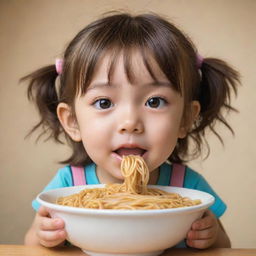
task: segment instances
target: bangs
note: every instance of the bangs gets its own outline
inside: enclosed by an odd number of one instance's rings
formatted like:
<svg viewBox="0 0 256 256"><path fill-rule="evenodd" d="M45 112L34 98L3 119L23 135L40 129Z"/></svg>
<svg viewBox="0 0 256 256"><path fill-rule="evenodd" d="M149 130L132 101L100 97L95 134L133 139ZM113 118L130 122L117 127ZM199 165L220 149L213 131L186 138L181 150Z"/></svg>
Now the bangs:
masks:
<svg viewBox="0 0 256 256"><path fill-rule="evenodd" d="M139 52L146 69L154 81L158 82L157 75L155 71L155 63L159 67L162 72L170 82L174 90L182 94L184 82L181 78L184 67L184 55L179 45L175 40L175 36L170 33L171 28L168 23L153 15L144 15L134 17L124 14L114 16L106 17L91 24L83 30L77 36L77 44L76 51L74 51L72 63L73 70L72 79L76 85L76 95L85 93L88 87L91 82L99 64L106 55L110 55L110 60L108 72L108 78L110 82L115 68L117 59L122 52L124 63L124 69L128 80L132 83L136 81L135 73L133 69L132 60L135 51Z"/></svg>
<svg viewBox="0 0 256 256"><path fill-rule="evenodd" d="M147 72L148 74L155 84L161 83L163 79L167 79L165 75L161 69L152 55L148 50L141 47L138 49L129 47L120 49L119 48L113 49L112 46L111 50L107 50L102 52L102 53L95 62L95 66L88 66L87 73L84 77L84 79L79 85L79 90L83 96L86 92L88 87L94 78L103 62L103 59L107 58L107 75L108 83L112 84L114 74L117 67L119 58L122 58L122 63L124 72L126 77L130 84L136 84L140 83L141 78L144 74L140 73L140 68L143 72ZM140 64L138 71L138 66L134 65L135 61L138 61L138 57ZM170 85L176 90L177 90L172 81L170 81Z"/></svg>

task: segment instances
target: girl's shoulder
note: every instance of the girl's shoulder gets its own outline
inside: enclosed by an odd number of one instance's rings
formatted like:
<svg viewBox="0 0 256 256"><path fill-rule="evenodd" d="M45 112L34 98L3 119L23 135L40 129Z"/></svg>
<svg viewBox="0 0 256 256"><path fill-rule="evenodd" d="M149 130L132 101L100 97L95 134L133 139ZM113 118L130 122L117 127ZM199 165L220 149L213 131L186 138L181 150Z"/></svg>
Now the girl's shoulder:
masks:
<svg viewBox="0 0 256 256"><path fill-rule="evenodd" d="M184 181L184 187L189 188L197 188L199 184L207 181L204 178L201 174L190 167L186 165Z"/></svg>
<svg viewBox="0 0 256 256"><path fill-rule="evenodd" d="M189 167L190 166L186 166L186 170L184 180L184 187L187 188L195 189L203 191L212 193L213 191L213 190L211 186L203 176L203 175Z"/></svg>
<svg viewBox="0 0 256 256"><path fill-rule="evenodd" d="M58 169L58 170L54 177L52 179L44 188L42 192L48 191L52 189L60 188L65 187L72 186L72 179L71 170L69 165L68 165ZM35 198L32 202L32 206L34 209L34 210L38 211L40 205L36 199Z"/></svg>
<svg viewBox="0 0 256 256"><path fill-rule="evenodd" d="M60 185L60 187L72 186L72 176L71 167L70 165L66 165L66 166L59 168L56 174L52 180L51 183L55 183L59 185Z"/></svg>
<svg viewBox="0 0 256 256"><path fill-rule="evenodd" d="M184 187L198 190L209 193L210 194L215 198L215 201L213 205L209 208L216 216L218 218L223 215L226 210L227 206L217 193L201 174L187 166L186 167L186 172L184 182Z"/></svg>
<svg viewBox="0 0 256 256"><path fill-rule="evenodd" d="M172 184L172 180L176 178L177 172L179 177L181 175L183 176L178 178L184 180L183 184L183 187L189 188L193 188L195 189L200 182L204 179L201 174L200 174L196 171L190 168L189 166L181 164L177 164L168 162L164 162L160 167L160 173L158 185L168 185ZM180 174L181 170L183 174Z"/></svg>

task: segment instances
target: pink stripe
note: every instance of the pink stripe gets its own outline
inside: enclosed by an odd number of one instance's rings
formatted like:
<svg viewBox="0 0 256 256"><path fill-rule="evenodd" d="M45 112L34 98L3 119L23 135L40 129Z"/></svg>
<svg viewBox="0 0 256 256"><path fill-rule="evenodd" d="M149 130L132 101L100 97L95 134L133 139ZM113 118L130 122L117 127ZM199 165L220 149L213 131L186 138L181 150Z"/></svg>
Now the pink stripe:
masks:
<svg viewBox="0 0 256 256"><path fill-rule="evenodd" d="M84 171L84 167L71 166L71 169L73 178L73 182L74 186L85 185L86 185L86 180Z"/></svg>
<svg viewBox="0 0 256 256"><path fill-rule="evenodd" d="M170 186L183 187L185 172L186 167L184 165L178 164L173 164L172 171L172 173L170 181Z"/></svg>

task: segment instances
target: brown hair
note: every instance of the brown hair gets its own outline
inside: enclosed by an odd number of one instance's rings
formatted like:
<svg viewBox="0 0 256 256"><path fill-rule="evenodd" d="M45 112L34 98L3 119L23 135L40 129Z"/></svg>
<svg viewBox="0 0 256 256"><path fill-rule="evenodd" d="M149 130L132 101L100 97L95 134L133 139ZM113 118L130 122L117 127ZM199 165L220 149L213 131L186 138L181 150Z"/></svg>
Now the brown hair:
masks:
<svg viewBox="0 0 256 256"><path fill-rule="evenodd" d="M109 70L109 80L111 77L117 56L122 51L124 55L124 65L128 79L133 79L130 61L131 51L135 49L139 51L143 59L145 66L154 80L157 80L148 55L152 56L164 74L170 81L174 89L183 95L185 104L184 111L185 122L190 117L189 106L192 100L197 100L201 103L200 121L196 123L185 138L179 139L174 151L168 159L173 162L183 162L192 157L198 156L201 152L205 139L205 131L207 127L222 141L215 128L216 121L222 123L233 132L223 115L223 111L235 110L230 105L232 89L236 95L239 79L238 73L222 60L211 58L204 59L199 72L197 64L197 51L190 39L186 36L175 26L163 18L155 14L146 14L134 16L126 13L118 13L106 16L90 24L78 33L67 47L64 53L64 64L62 73L60 77L60 86L58 96L55 86L55 81L58 75L53 65L42 68L22 78L22 80L29 80L28 98L35 101L42 120L30 131L32 132L42 125L43 129L42 135L50 131L50 136L60 143L60 136L64 131L57 117L56 110L59 102L65 102L71 106L80 91L83 95L91 81L98 62L106 53L110 52L112 57L112 63ZM64 133L73 150L71 157L63 162L75 165L84 165L91 162L83 147L82 142L74 142ZM194 141L194 150L189 149L189 140Z"/></svg>

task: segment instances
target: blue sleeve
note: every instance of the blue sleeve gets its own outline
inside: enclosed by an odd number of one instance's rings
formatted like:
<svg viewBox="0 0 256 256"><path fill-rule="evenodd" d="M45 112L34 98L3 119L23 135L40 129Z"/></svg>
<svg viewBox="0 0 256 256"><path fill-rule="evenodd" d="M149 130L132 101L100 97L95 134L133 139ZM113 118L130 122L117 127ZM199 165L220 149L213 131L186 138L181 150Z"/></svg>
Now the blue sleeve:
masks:
<svg viewBox="0 0 256 256"><path fill-rule="evenodd" d="M57 188L68 187L73 185L73 183L71 171L69 166L62 167L64 168L59 169L57 173L53 178L43 190L43 192L53 189ZM32 202L32 207L34 208L37 212L40 206L40 205L35 198Z"/></svg>
<svg viewBox="0 0 256 256"><path fill-rule="evenodd" d="M209 208L216 216L218 218L219 218L223 215L226 210L227 206L217 194L203 177L203 176L194 171L189 168L186 168L186 172L184 184L184 187L198 190L209 193L210 194L213 196L214 196L215 200L214 204Z"/></svg>

